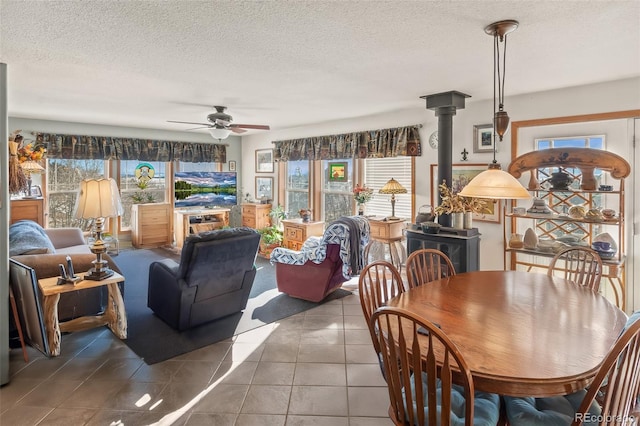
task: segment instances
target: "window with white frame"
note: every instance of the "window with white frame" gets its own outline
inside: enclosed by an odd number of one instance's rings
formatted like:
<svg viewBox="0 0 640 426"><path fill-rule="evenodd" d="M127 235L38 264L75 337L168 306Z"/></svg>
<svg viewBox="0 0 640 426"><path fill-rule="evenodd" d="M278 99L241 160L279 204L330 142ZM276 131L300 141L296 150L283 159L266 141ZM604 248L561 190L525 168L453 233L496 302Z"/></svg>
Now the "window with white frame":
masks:
<svg viewBox="0 0 640 426"><path fill-rule="evenodd" d="M81 220L74 217L74 212L76 200L81 181L85 179L93 179L102 178L107 176L105 172L108 162L103 160L79 160L47 158L47 193L48 207L47 226L51 228L70 227L80 227L84 229L88 226Z"/></svg>
<svg viewBox="0 0 640 426"><path fill-rule="evenodd" d="M286 194L286 209L287 217L292 218L298 218L298 212L302 209L309 208L310 204L310 162L307 160L299 160L297 161L290 161L282 164L286 165L287 171Z"/></svg>
<svg viewBox="0 0 640 426"><path fill-rule="evenodd" d="M396 194L395 211L396 216L402 218L412 218L411 194L413 193L412 183L413 167L412 158L407 156L397 156L399 157L377 158L368 159L364 160L364 184L374 190L373 199L366 204L366 215L385 216L391 216L391 195L380 194L378 191L392 178L399 182L403 187L407 189L407 194Z"/></svg>
<svg viewBox="0 0 640 426"><path fill-rule="evenodd" d="M324 218L325 223L329 223L343 216L349 216L353 215L353 190L354 163L352 159L346 160L322 160L321 164L322 170L322 199Z"/></svg>

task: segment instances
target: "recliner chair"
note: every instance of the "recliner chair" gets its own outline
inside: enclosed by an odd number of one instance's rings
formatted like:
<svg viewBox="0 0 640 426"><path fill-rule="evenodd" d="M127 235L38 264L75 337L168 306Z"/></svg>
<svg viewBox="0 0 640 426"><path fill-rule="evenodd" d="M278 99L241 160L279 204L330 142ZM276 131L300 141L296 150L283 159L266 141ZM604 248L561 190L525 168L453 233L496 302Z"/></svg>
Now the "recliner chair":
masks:
<svg viewBox="0 0 640 426"><path fill-rule="evenodd" d="M323 237L309 237L304 243L300 251L296 251L280 247L273 250L270 259L271 263L275 265L277 286L279 291L293 297L315 302L319 302L336 290L346 281L359 274L364 265L364 248L369 240L370 229L368 220L361 216L350 216L341 218L331 223L324 232ZM351 240L352 231L358 234L354 236L354 241L357 246L352 249Z"/></svg>
<svg viewBox="0 0 640 426"><path fill-rule="evenodd" d="M151 263L149 268L148 305L161 319L174 328L181 331L243 310L246 306L256 273L255 262L260 239L258 232L249 228L236 228L204 232L187 238L182 249L180 263L168 259Z"/></svg>

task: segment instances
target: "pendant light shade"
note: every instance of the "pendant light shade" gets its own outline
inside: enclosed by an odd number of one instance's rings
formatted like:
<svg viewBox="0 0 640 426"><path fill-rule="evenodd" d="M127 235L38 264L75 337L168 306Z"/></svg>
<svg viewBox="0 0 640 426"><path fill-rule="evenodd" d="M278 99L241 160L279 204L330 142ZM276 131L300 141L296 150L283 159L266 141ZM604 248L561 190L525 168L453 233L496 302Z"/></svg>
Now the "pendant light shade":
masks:
<svg viewBox="0 0 640 426"><path fill-rule="evenodd" d="M532 198L530 194L515 177L500 168L500 164L491 164L488 170L482 172L473 178L459 193L460 196L479 198L492 199L527 199Z"/></svg>

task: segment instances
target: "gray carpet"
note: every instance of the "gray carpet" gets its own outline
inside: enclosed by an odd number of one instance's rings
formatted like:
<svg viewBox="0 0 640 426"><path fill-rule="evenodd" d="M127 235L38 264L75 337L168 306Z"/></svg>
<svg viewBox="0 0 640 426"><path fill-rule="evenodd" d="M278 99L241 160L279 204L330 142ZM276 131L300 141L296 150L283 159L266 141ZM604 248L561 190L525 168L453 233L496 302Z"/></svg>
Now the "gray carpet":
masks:
<svg viewBox="0 0 640 426"><path fill-rule="evenodd" d="M154 364L194 350L278 320L305 311L320 304L293 298L281 293L277 290L275 278L275 268L265 259L258 257L256 261L257 273L246 309L242 312L181 332L176 331L161 320L147 307L148 265L154 261L169 258L179 261L179 256L166 249L160 249L122 251L114 259L125 277L125 305L128 323L128 337L124 342L148 364ZM339 289L322 302L337 299L352 293L346 290Z"/></svg>

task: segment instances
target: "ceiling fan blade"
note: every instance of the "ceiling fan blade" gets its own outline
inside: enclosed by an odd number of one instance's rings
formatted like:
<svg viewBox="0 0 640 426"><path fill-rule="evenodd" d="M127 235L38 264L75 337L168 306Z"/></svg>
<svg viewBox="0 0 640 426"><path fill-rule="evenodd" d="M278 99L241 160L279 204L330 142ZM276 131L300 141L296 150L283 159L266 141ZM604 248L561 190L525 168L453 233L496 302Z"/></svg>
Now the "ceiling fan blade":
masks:
<svg viewBox="0 0 640 426"><path fill-rule="evenodd" d="M210 127L210 124L197 122L191 122L179 121L167 120L167 122L185 124L192 124L204 126Z"/></svg>
<svg viewBox="0 0 640 426"><path fill-rule="evenodd" d="M200 127L189 128L184 130L187 131L196 130L206 128L210 128L213 126L198 126Z"/></svg>
<svg viewBox="0 0 640 426"><path fill-rule="evenodd" d="M248 131L241 128L233 127L229 127L229 131L230 130L235 133L244 133Z"/></svg>
<svg viewBox="0 0 640 426"><path fill-rule="evenodd" d="M232 124L228 127L233 128L256 129L259 130L270 130L270 126L266 125L262 125L242 124Z"/></svg>

